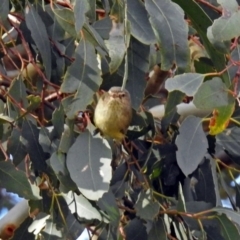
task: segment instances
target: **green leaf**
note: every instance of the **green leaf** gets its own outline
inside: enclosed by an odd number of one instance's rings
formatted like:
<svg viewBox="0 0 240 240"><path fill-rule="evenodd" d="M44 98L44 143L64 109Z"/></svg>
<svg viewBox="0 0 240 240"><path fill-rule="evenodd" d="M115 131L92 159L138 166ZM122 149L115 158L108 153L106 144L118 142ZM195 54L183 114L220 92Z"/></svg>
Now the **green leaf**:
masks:
<svg viewBox="0 0 240 240"><path fill-rule="evenodd" d="M3 115L1 112L0 117L0 123L13 123L14 121L14 119L6 115Z"/></svg>
<svg viewBox="0 0 240 240"><path fill-rule="evenodd" d="M187 37L188 39L188 28L186 23L184 19L184 13L182 9L178 5L174 3L169 0L146 0L145 3L146 8L150 16L150 21L154 30L160 46L161 60L161 69L167 71L173 66L174 62L182 72L188 67L190 59L189 58L190 54L189 51Z"/></svg>
<svg viewBox="0 0 240 240"><path fill-rule="evenodd" d="M215 49L221 53L225 54L229 54L230 48L230 46L231 42L229 41L222 41L217 38L215 38L212 31L212 27L209 27L207 30L207 36L209 40Z"/></svg>
<svg viewBox="0 0 240 240"><path fill-rule="evenodd" d="M207 151L208 145L207 139L205 134L202 128L202 124L201 119L193 116L189 116L184 120L179 129L179 134L176 139L176 144L178 148L178 150L176 154L177 156L177 162L183 173L187 176L193 172L198 166L202 160Z"/></svg>
<svg viewBox="0 0 240 240"><path fill-rule="evenodd" d="M78 36L77 35L75 28L75 20L73 11L69 10L71 9L63 8L65 9L56 9L55 8L54 13L58 22L66 32L70 34L70 36L74 37Z"/></svg>
<svg viewBox="0 0 240 240"><path fill-rule="evenodd" d="M46 76L49 80L51 76L52 63L51 62L51 51L50 44L47 33L46 28L41 18L36 11L33 6L29 5L28 6L25 11L25 16L26 24L28 28L31 32L31 35L41 55L42 61L43 59L43 64L45 68Z"/></svg>
<svg viewBox="0 0 240 240"><path fill-rule="evenodd" d="M48 128L42 127L41 126L39 133L39 143L45 153L47 153L51 154L55 151L57 147L56 146L50 137L50 134Z"/></svg>
<svg viewBox="0 0 240 240"><path fill-rule="evenodd" d="M92 23L96 21L96 6L97 8L96 0L90 0L85 2L89 3L88 4L88 10L86 14L87 18L89 19L90 23Z"/></svg>
<svg viewBox="0 0 240 240"><path fill-rule="evenodd" d="M45 11L51 16L53 23L52 25L47 28L49 35L53 40L57 41L61 41L64 40L65 31L64 30L57 20L56 16L52 10L50 5L45 5ZM54 42L56 43L58 42Z"/></svg>
<svg viewBox="0 0 240 240"><path fill-rule="evenodd" d="M79 0L75 2L74 10L75 22L75 28L77 33L80 34L80 32L82 28L86 18L85 16L85 12L86 13L88 9L88 5L86 1L84 0Z"/></svg>
<svg viewBox="0 0 240 240"><path fill-rule="evenodd" d="M144 225L142 221L137 218L132 219L134 220L129 221L127 225L124 227L124 231L126 235L126 239L133 240L146 240L148 236L147 235L146 227Z"/></svg>
<svg viewBox="0 0 240 240"><path fill-rule="evenodd" d="M57 177L60 182L60 191L66 193L67 193L71 190L76 190L77 188L76 184L75 184L71 178L68 170L66 166L66 156L62 153L58 152L54 152L51 157L50 159L50 163Z"/></svg>
<svg viewBox="0 0 240 240"><path fill-rule="evenodd" d="M219 193L219 189L217 173L216 162L214 159L205 159L199 166L197 171L195 173L190 180L190 185L193 192L195 192L195 199L198 201L203 201L214 204L213 205L213 206L222 204L221 203L221 199Z"/></svg>
<svg viewBox="0 0 240 240"><path fill-rule="evenodd" d="M148 14L142 1L138 0L132 1L133 0L128 0L127 2L128 18L129 22L130 20L131 28L131 34L139 41L147 45L151 44L152 43L156 43L156 39L152 28L149 22L148 15Z"/></svg>
<svg viewBox="0 0 240 240"><path fill-rule="evenodd" d="M128 52L128 71L129 69L128 76L128 80L126 86L126 88L129 92L131 96L132 103L132 107L137 111L144 97L144 93L146 86L145 74L149 69L149 59L150 47L144 44L133 38L132 38L129 45ZM123 65L118 70L119 75L124 76L124 72ZM141 51L138 50L141 49Z"/></svg>
<svg viewBox="0 0 240 240"><path fill-rule="evenodd" d="M62 105L60 105L59 108L56 108L53 113L52 116L52 123L54 127L53 131L51 135L53 135L57 138L61 138L62 135L64 131L64 110Z"/></svg>
<svg viewBox="0 0 240 240"><path fill-rule="evenodd" d="M215 112L216 116L213 116L212 119L213 120L212 123L210 121L209 127L210 129L209 134L212 135L216 135L220 133L226 129L229 123L231 117L234 111L235 105L234 98L232 102L232 103L226 106L216 108L214 112Z"/></svg>
<svg viewBox="0 0 240 240"><path fill-rule="evenodd" d="M61 136L59 147L59 149L58 150L63 153L67 153L67 152L74 141L74 120L68 120L66 125L64 127L64 131Z"/></svg>
<svg viewBox="0 0 240 240"><path fill-rule="evenodd" d="M160 219L156 220L152 223L152 227L149 233L147 240L154 240L159 239L164 240L168 240L166 226L165 228L164 221L162 218L158 218Z"/></svg>
<svg viewBox="0 0 240 240"><path fill-rule="evenodd" d="M101 37L105 40L109 39L109 34L111 30L112 26L112 22L109 17L106 17L98 21L94 22L94 24L92 25L94 29L98 32Z"/></svg>
<svg viewBox="0 0 240 240"><path fill-rule="evenodd" d="M26 150L25 150L24 146L21 142L20 139L21 133L19 129L15 128L14 128L11 133L11 135L9 139L8 138L7 149L8 153L12 155L13 158L13 162L15 166L22 162L27 154Z"/></svg>
<svg viewBox="0 0 240 240"><path fill-rule="evenodd" d="M240 220L240 213L232 210L232 209L220 207L216 207L211 210L215 211L219 214L226 214L229 219L230 219L237 224L239 224Z"/></svg>
<svg viewBox="0 0 240 240"><path fill-rule="evenodd" d="M85 197L92 200L97 200L102 197L103 194L108 191L111 178L111 167L110 165L112 154L111 150L106 140L101 138L98 136L92 136L88 129L79 136L69 150L67 154L67 166L70 173L71 177Z"/></svg>
<svg viewBox="0 0 240 240"><path fill-rule="evenodd" d="M39 143L39 131L36 125L35 125L30 121L25 119L23 122L22 127L22 132L21 137L20 139L26 150L29 155L31 161L33 165L34 170L42 171L46 171L45 153L44 152L40 144Z"/></svg>
<svg viewBox="0 0 240 240"><path fill-rule="evenodd" d="M221 53L216 50L207 37L207 31L208 27L212 25L212 22L208 15L207 15L196 1L188 0L173 0L173 2L175 2L184 10L188 17L191 21L192 26L195 28L199 35L203 44L211 59L217 71L220 72L226 67L226 60L224 54ZM228 88L231 84L231 80L227 72L224 72L221 77Z"/></svg>
<svg viewBox="0 0 240 240"><path fill-rule="evenodd" d="M168 129L169 125L170 124L174 124L178 121L179 117L178 113L177 115L177 111L176 106L180 103L181 103L185 95L182 92L178 91L172 91L174 92L169 92L166 105L165 106L165 113L161 123L163 132L164 132Z"/></svg>
<svg viewBox="0 0 240 240"><path fill-rule="evenodd" d="M116 226L118 226L120 218L119 209L116 203L115 197L111 191L108 192L103 194L103 196L99 199L97 203L100 208L107 213L110 219L111 225Z"/></svg>
<svg viewBox="0 0 240 240"><path fill-rule="evenodd" d="M37 197L33 195L32 190L30 184L27 179L26 174L26 173L20 170L17 170L11 162L12 161L0 161L0 185L7 189L7 191L15 193L22 197L26 199L38 199Z"/></svg>
<svg viewBox="0 0 240 240"><path fill-rule="evenodd" d="M150 190L140 192L138 199L135 205L135 208L137 211L136 215L145 220L153 220L157 215L160 208L159 204L158 202L154 202L153 199L152 191L149 189Z"/></svg>
<svg viewBox="0 0 240 240"><path fill-rule="evenodd" d="M102 49L100 50L104 50L104 54L107 55L108 51L108 50L103 40L96 30L90 25L87 23L85 23L82 30L83 30L84 39L85 39L90 42L90 43L94 45L95 49L97 47L99 47Z"/></svg>
<svg viewBox="0 0 240 240"><path fill-rule="evenodd" d="M166 89L171 92L172 91L176 90L180 91L184 93L188 96L193 96L197 91L199 87L202 83L204 79L205 76L203 74L193 73L188 73L184 74L178 75L172 78L168 78L165 84Z"/></svg>
<svg viewBox="0 0 240 240"><path fill-rule="evenodd" d="M28 104L27 98L26 89L25 85L20 75L19 78L17 78L12 81L8 92L11 96L17 103L21 103L21 106L24 108L26 108Z"/></svg>
<svg viewBox="0 0 240 240"><path fill-rule="evenodd" d="M214 109L214 108L226 106L232 103L234 100L233 96L230 94L226 86L219 77L214 77L213 79L205 82L200 86L197 92L194 96L193 102L195 106L199 109Z"/></svg>
<svg viewBox="0 0 240 240"><path fill-rule="evenodd" d="M179 183L178 193L178 197L177 210L180 212L186 212L185 197L184 199L183 191L181 183Z"/></svg>
<svg viewBox="0 0 240 240"><path fill-rule="evenodd" d="M228 218L226 214L220 214L222 215L217 215L216 218L219 222L221 227L221 233L225 240L238 240L240 237L240 235L238 229L232 221Z"/></svg>
<svg viewBox="0 0 240 240"><path fill-rule="evenodd" d="M28 102L29 100L29 105L27 107L27 112L30 112L35 110L39 107L41 103L41 99L40 96L28 95L27 98Z"/></svg>
<svg viewBox="0 0 240 240"><path fill-rule="evenodd" d="M94 94L98 89L102 81L100 74L100 70L98 68L98 63L97 61L94 47L89 43L83 40L79 44L76 50L75 55L75 60L69 68L68 68L64 78L64 80L61 86L61 91L65 93L72 93L76 92L73 98L72 96L65 98L62 102L63 106L68 118L73 119L79 111L84 111L87 105L91 103Z"/></svg>

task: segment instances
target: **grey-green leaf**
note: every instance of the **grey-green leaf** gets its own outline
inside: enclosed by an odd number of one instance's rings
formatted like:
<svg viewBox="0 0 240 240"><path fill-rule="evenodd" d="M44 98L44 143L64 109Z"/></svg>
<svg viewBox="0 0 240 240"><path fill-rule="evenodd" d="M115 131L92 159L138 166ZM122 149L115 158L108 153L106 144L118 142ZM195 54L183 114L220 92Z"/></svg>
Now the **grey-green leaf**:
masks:
<svg viewBox="0 0 240 240"><path fill-rule="evenodd" d="M195 170L202 160L207 151L208 145L207 139L205 134L202 128L202 124L201 119L193 116L189 116L184 120L179 129L179 135L177 136L176 143L178 150L176 154L177 156L177 162L183 173L187 176L193 172Z"/></svg>
<svg viewBox="0 0 240 240"><path fill-rule="evenodd" d="M229 40L240 35L240 28L238 27L240 24L240 11L235 12L227 11L226 15L224 17L224 15L218 19L215 20L211 28L212 28L212 33L215 39L217 39L220 41Z"/></svg>
<svg viewBox="0 0 240 240"><path fill-rule="evenodd" d="M0 23L7 29L9 24L7 19L8 17L9 9L10 11L9 7L10 3L9 5L9 0L2 0L0 4Z"/></svg>
<svg viewBox="0 0 240 240"><path fill-rule="evenodd" d="M167 79L165 86L168 91L170 92L176 90L178 90L184 93L188 96L192 96L196 93L198 88L199 88L203 81L205 76L203 74L193 73L186 73L184 74L178 75L172 78Z"/></svg>
<svg viewBox="0 0 240 240"><path fill-rule="evenodd" d="M65 75L64 80L61 86L61 91L65 93L75 93L74 97L71 96L66 98L62 102L68 118L73 119L77 113L77 112L85 110L87 105L91 103L93 95L98 89L102 81L102 79L100 75L100 71L98 67L98 64L94 47L89 42L82 40L79 44L76 50L75 55L75 60L72 64L68 69Z"/></svg>
<svg viewBox="0 0 240 240"><path fill-rule="evenodd" d="M146 8L150 16L150 21L154 30L156 36L161 50L161 70L168 70L172 67L174 63L177 65L180 70L184 70L187 68L189 61L189 51L187 37L188 39L188 28L186 23L184 19L184 13L182 9L176 4L169 0L146 0L145 3Z"/></svg>
<svg viewBox="0 0 240 240"><path fill-rule="evenodd" d="M74 213L76 212L79 217L85 219L90 220L95 219L102 220L102 218L100 214L96 208L92 206L90 202L82 195L78 195L74 193L69 192L69 193L65 195L65 193L63 196L65 199L68 205L71 212Z"/></svg>
<svg viewBox="0 0 240 240"><path fill-rule="evenodd" d="M70 173L71 177L77 185L80 191L89 199L94 200L98 200L104 193L108 191L111 178L111 168L110 164L112 155L109 145L108 146L107 141L97 136L93 137L90 132L87 130L77 137L75 142L69 150L67 154L67 166Z"/></svg>
<svg viewBox="0 0 240 240"><path fill-rule="evenodd" d="M37 12L34 8L34 7L29 5L26 9L25 12L26 25L31 32L31 35L41 55L45 69L46 75L46 76L49 80L51 76L52 63L51 62L51 51L50 44L47 33L46 28L41 18Z"/></svg>
<svg viewBox="0 0 240 240"><path fill-rule="evenodd" d="M38 199L37 197L33 195L31 187L29 182L26 176L25 172L21 171L22 170L17 170L11 162L12 161L1 161L0 164L0 185L5 187L7 191L15 193L22 197L26 199Z"/></svg>
<svg viewBox="0 0 240 240"><path fill-rule="evenodd" d="M65 9L58 9L54 10L54 13L58 22L66 32L70 34L72 37L76 37L77 35L75 28L75 20L73 11L69 10L71 9L63 8Z"/></svg>
<svg viewBox="0 0 240 240"><path fill-rule="evenodd" d="M107 213L110 219L111 225L116 226L118 226L120 218L120 215L118 207L116 203L115 197L112 192L111 190L108 192L103 194L102 198L99 199L97 203L100 208Z"/></svg>
<svg viewBox="0 0 240 240"><path fill-rule="evenodd" d="M77 34L78 32L78 35L81 30L85 21L85 13L87 12L88 8L87 2L84 0L79 0L75 2L74 10L75 22L75 27Z"/></svg>
<svg viewBox="0 0 240 240"><path fill-rule="evenodd" d="M196 107L200 109L213 109L219 107L226 106L232 103L233 96L229 93L227 88L226 87L226 86L219 77L214 77L213 79L205 82L200 86L197 92L194 96L193 102Z"/></svg>
<svg viewBox="0 0 240 240"><path fill-rule="evenodd" d="M105 43L109 51L109 55L111 59L111 61L109 65L110 67L110 73L112 73L116 71L118 69L122 62L125 54L126 49L124 39L124 32L123 23L117 23L113 21L112 22L112 28L109 34L109 40L106 40Z"/></svg>
<svg viewBox="0 0 240 240"><path fill-rule="evenodd" d="M221 228L221 233L224 238L224 239L229 240L238 240L240 237L239 231L234 222L233 222L228 218L226 214L220 214L222 215L217 215L216 217L220 224Z"/></svg>
<svg viewBox="0 0 240 240"><path fill-rule="evenodd" d="M149 190L145 191L147 192L142 191L139 195L138 199L135 205L135 207L137 211L137 216L138 216L143 219L148 220L153 220L154 218L158 213L160 206L158 202L154 202L153 199L152 192Z"/></svg>
<svg viewBox="0 0 240 240"><path fill-rule="evenodd" d="M142 1L138 0L132 1L134 0L128 0L127 2L128 16L128 20L130 21L131 27L131 34L137 39L141 42L148 45L157 41L154 34L153 30L149 22L148 15L147 11L146 10Z"/></svg>

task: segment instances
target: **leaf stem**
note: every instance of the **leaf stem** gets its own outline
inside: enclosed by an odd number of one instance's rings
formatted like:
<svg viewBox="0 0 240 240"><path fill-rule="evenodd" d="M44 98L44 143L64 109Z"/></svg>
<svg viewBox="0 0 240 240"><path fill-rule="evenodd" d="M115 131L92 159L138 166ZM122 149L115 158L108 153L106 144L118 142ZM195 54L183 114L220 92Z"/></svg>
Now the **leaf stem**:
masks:
<svg viewBox="0 0 240 240"><path fill-rule="evenodd" d="M230 118L230 122L231 121L239 126L240 126L240 122L234 119L235 118Z"/></svg>

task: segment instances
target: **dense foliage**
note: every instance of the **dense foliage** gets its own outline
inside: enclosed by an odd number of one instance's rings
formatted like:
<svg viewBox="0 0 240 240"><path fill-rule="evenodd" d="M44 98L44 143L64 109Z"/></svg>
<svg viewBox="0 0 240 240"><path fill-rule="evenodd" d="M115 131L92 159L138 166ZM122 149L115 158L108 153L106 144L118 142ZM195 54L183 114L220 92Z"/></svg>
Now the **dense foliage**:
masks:
<svg viewBox="0 0 240 240"><path fill-rule="evenodd" d="M240 187L236 180L240 171L239 91L240 37L240 12L237 0L208 0L100 0L0 0L0 58L0 187L17 194L28 201L30 215L15 232L14 239L77 239L85 228L94 239L110 240L199 239L236 240L240 238ZM100 94L113 86L121 86L126 79L126 88L132 96L133 118L125 139L120 145L96 133L93 119L94 109ZM229 208L222 207L222 199L229 199Z"/></svg>

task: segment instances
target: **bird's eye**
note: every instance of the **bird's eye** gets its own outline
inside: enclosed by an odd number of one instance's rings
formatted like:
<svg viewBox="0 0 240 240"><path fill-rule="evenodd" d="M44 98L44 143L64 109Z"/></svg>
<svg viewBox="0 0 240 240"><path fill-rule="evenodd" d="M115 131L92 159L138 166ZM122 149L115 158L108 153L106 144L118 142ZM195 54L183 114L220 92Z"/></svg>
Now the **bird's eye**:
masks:
<svg viewBox="0 0 240 240"><path fill-rule="evenodd" d="M121 93L120 96L121 97L125 97L125 93Z"/></svg>

